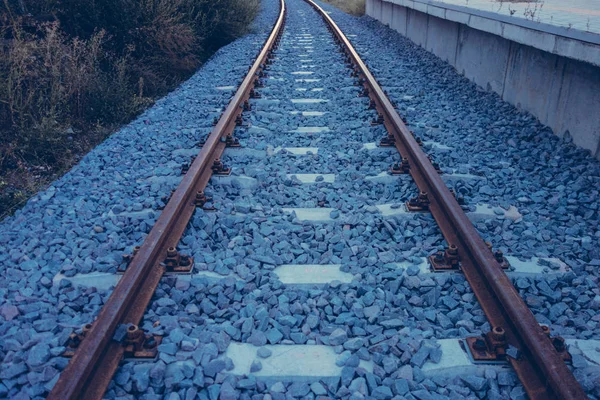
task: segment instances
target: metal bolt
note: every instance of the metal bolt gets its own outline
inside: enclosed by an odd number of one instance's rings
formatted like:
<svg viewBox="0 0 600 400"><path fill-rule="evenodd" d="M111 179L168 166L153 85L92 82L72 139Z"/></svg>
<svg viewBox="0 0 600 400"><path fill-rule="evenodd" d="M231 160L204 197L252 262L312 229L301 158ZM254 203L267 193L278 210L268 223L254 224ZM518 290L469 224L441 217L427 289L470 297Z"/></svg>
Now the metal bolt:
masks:
<svg viewBox="0 0 600 400"><path fill-rule="evenodd" d="M557 337L552 338L552 343L557 351L558 353L565 351L566 347L564 338L563 338L559 336Z"/></svg>
<svg viewBox="0 0 600 400"><path fill-rule="evenodd" d="M192 262L191 258L188 256L180 256L179 266L189 266Z"/></svg>
<svg viewBox="0 0 600 400"><path fill-rule="evenodd" d="M410 164L408 158L404 157L402 160L400 165L403 172L408 173L410 169Z"/></svg>
<svg viewBox="0 0 600 400"><path fill-rule="evenodd" d="M444 256L444 252L442 251L437 251L434 256L435 257L435 261L439 263L443 263L445 260Z"/></svg>
<svg viewBox="0 0 600 400"><path fill-rule="evenodd" d="M194 203L197 207L203 207L208 200L203 191L198 191L196 194L195 198Z"/></svg>
<svg viewBox="0 0 600 400"><path fill-rule="evenodd" d="M458 254L457 246L453 244L450 244L448 248L448 252L452 255L454 255Z"/></svg>
<svg viewBox="0 0 600 400"><path fill-rule="evenodd" d="M494 256L497 262L502 263L504 262L504 259L503 252L499 249L494 252Z"/></svg>
<svg viewBox="0 0 600 400"><path fill-rule="evenodd" d="M481 338L477 338L473 343L473 348L479 351L486 351L487 349L487 345L485 340Z"/></svg>
<svg viewBox="0 0 600 400"><path fill-rule="evenodd" d="M232 134L228 134L226 138L226 146L229 147L240 147L240 144L238 139L233 137Z"/></svg>
<svg viewBox="0 0 600 400"><path fill-rule="evenodd" d="M83 336L87 335L87 334L92 328L92 324L88 323L89 324L85 324L82 328L82 334Z"/></svg>
<svg viewBox="0 0 600 400"><path fill-rule="evenodd" d="M505 330L501 327L497 326L493 328L491 333L493 339L500 342L504 342L505 340Z"/></svg>
<svg viewBox="0 0 600 400"><path fill-rule="evenodd" d="M169 247L167 251L167 258L176 258L177 254L177 250L173 247Z"/></svg>
<svg viewBox="0 0 600 400"><path fill-rule="evenodd" d="M143 347L146 349L152 349L156 347L157 345L157 343L154 337L155 336L149 336L144 342L144 343Z"/></svg>
<svg viewBox="0 0 600 400"><path fill-rule="evenodd" d="M550 329L549 327L545 325L542 325L540 326L543 332L549 337L550 337Z"/></svg>

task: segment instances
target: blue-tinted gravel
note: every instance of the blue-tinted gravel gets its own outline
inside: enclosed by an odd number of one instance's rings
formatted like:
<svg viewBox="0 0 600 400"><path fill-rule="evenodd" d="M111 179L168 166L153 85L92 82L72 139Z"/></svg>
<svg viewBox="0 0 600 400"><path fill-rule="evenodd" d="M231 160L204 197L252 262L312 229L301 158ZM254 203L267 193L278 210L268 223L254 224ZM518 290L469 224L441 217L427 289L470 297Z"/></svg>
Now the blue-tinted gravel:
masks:
<svg viewBox="0 0 600 400"><path fill-rule="evenodd" d="M60 288L52 288L52 279L60 270L69 275L97 271L115 271L127 246L139 244L153 225L158 212L144 213L131 217L120 215L153 208L181 179L180 166L189 157L176 154L178 149L193 147L203 132L210 132L212 120L228 102L233 91L214 89L220 86L237 86L269 33L278 14L277 0L264 0L262 11L253 24L253 33L219 50L193 77L130 124L124 127L91 152L68 173L29 201L25 207L0 225L0 268L3 278L0 285L0 398L28 399L44 397L68 360L58 356L64 349L62 344L73 328L94 318L108 294L90 290L73 289L66 280Z"/></svg>
<svg viewBox="0 0 600 400"><path fill-rule="evenodd" d="M122 364L109 389L107 398L240 398L273 399L325 395L331 398L490 399L522 398L522 389L512 372L455 378L428 378L419 369L426 360L438 358L436 339L462 337L487 331L490 327L462 275L420 275L414 266L405 271L391 264L425 256L444 244L431 216L383 219L373 211L373 204L402 203L417 192L415 184L404 176L392 185L366 183L363 178L384 172L400 156L393 152L367 152L361 144L380 140L385 130L368 125L374 114L355 86L322 21L301 0L288 0L289 16L283 43L252 111L244 114L245 124L235 134L255 156L228 150L223 160L234 167L233 175L256 178L256 186L246 187L243 178L226 185L213 180L208 188L218 212L197 211L179 249L195 256L197 269L235 276L217 281L164 278L142 322L144 329L166 335L158 362ZM194 144L211 129L211 121L228 101L232 90L216 91L215 86L237 86L275 18L278 8L276 0L267 0L255 27L259 31L221 50L196 76L87 156L81 164L0 226L0 259L9 280L0 283L0 397L27 398L44 396L66 361L58 355L69 332L94 318L109 293L74 287L66 280L53 289L51 280L56 273L114 272L124 253L141 242L155 220L162 197L179 183L179 167L198 151ZM455 185L471 204L481 201L506 208L515 204L523 215L522 221L490 220L477 225L484 237L509 254L559 257L568 262L575 272L562 278L520 280L517 285L538 319L565 336L597 338L600 295L598 288L598 163L553 136L491 94L478 91L447 66L369 18L353 18L325 5L359 50L419 136L455 147L454 153L425 148L446 168L486 176L486 181L462 181ZM347 365L341 381L267 385L219 373L231 363L216 361L231 340L259 344L264 331L272 343L322 343L336 346L340 363ZM338 263L356 279L350 284L336 284L309 290L283 286L271 270L279 264ZM322 205L338 210L333 223L305 224L282 212L282 207L315 207ZM312 76L291 74L303 70L298 58L305 52L296 36L304 30L314 36L311 69L320 82L295 82ZM303 185L286 175L297 173L336 173L336 183ZM579 362L575 374L591 395L600 385L598 374ZM319 146L319 155L295 156L273 150L281 146ZM365 374L353 366L356 356L375 362L374 374ZM317 134L289 132L303 126L327 126L331 131ZM318 104L292 104L293 98L318 98L330 101ZM321 117L307 117L289 114L294 110L327 112ZM575 196L560 196L573 189Z"/></svg>

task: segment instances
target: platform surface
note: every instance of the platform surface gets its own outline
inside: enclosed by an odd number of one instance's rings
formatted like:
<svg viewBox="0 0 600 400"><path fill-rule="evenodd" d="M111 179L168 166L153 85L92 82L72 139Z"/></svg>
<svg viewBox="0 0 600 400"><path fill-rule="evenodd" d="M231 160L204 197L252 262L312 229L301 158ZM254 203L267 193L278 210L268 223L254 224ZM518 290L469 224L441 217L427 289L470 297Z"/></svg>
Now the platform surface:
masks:
<svg viewBox="0 0 600 400"><path fill-rule="evenodd" d="M489 0L436 0L439 2L476 9L483 11L496 13L507 16L576 30L600 34L600 1L596 0L570 0L566 1L558 0L540 0L537 2L520 2Z"/></svg>

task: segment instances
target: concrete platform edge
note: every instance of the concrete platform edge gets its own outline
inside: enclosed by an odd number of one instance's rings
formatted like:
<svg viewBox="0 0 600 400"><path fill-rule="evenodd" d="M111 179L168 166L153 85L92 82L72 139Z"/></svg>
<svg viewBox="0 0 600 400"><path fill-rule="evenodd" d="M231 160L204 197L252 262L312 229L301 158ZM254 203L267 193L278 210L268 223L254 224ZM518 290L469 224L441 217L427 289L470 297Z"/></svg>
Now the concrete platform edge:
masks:
<svg viewBox="0 0 600 400"><path fill-rule="evenodd" d="M451 65L460 73L484 89L496 92L504 100L533 115L560 137L570 136L576 146L589 151L592 156L600 159L600 96L600 35L519 19L483 11L427 0L367 0L367 14L385 24Z"/></svg>

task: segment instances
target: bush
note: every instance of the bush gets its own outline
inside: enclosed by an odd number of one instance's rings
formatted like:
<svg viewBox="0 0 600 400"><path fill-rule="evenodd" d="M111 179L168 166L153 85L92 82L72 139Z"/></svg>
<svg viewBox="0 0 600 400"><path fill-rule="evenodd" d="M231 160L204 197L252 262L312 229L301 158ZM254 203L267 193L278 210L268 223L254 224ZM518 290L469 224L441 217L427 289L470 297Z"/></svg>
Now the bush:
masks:
<svg viewBox="0 0 600 400"><path fill-rule="evenodd" d="M0 0L0 218L3 213L1 193L12 185L5 177L14 175L13 170L31 170L31 166L48 166L54 172L72 165L76 157L103 139L113 129L134 117L157 98L190 76L214 51L243 34L258 11L259 0Z"/></svg>

